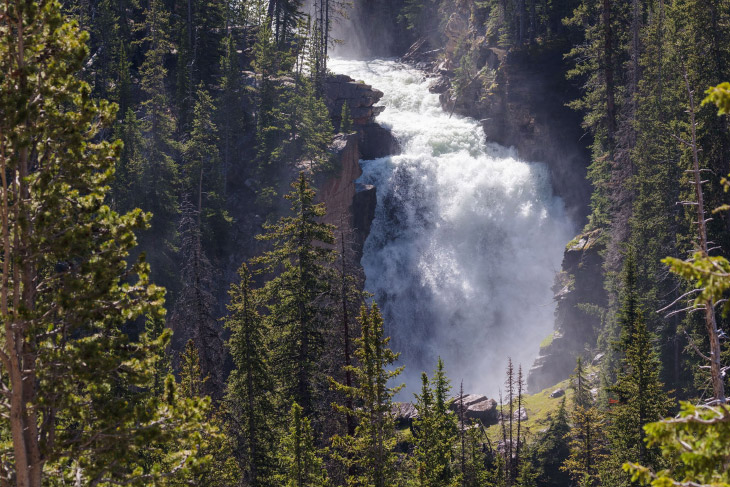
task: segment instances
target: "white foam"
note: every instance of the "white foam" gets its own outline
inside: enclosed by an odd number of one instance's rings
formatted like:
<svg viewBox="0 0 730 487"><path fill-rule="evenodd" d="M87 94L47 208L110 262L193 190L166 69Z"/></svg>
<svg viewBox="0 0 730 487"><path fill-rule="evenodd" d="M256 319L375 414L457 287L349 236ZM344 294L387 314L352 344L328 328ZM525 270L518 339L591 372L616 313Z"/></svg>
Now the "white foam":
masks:
<svg viewBox="0 0 730 487"><path fill-rule="evenodd" d="M573 226L564 213L562 201L553 195L546 165L521 161L513 150L485 142L480 124L472 119L443 112L436 95L428 92L429 81L418 71L391 60L357 61L333 59L329 68L366 82L385 93L380 103L387 107L377 120L391 129L403 147L402 155L361 162L364 173L360 182L376 185L378 202L370 235L366 243L362 262L366 275L366 287L382 307L394 350L402 352L401 363L406 365L405 379L410 392L418 391L421 370L432 371L439 355L444 359L448 374L456 384L463 378L465 390L495 395L503 380L507 357L522 365L526 372L537 354L540 340L552 330L554 307L551 288L555 273L559 270L564 246L573 234Z"/></svg>

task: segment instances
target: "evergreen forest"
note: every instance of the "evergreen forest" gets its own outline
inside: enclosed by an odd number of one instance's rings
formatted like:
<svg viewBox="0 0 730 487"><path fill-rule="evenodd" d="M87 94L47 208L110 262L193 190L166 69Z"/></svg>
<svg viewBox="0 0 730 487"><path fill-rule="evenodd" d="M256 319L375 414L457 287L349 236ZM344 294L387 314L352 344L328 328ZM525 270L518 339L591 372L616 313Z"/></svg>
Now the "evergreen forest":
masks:
<svg viewBox="0 0 730 487"><path fill-rule="evenodd" d="M125 486L298 487L730 487L730 260L730 0L4 0L0 5L0 317L0 487ZM499 382L499 391L469 389L438 348L428 370L408 370L401 342L390 337L405 317L392 312L393 295L370 292L362 259L371 248L373 218L429 219L425 210L404 216L374 187L360 182L359 160L386 160L409 150L397 128L377 120L391 109L389 93L334 70L340 58L387 59L424 80L448 119L478 121L483 141L513 147L514 158L546 163L549 182L578 235L564 242L548 308L553 325L530 364L499 360L477 372ZM520 316L514 301L499 301L501 282L495 276L493 296L474 296L475 301L495 300L501 314ZM520 328L508 332L519 343Z"/></svg>

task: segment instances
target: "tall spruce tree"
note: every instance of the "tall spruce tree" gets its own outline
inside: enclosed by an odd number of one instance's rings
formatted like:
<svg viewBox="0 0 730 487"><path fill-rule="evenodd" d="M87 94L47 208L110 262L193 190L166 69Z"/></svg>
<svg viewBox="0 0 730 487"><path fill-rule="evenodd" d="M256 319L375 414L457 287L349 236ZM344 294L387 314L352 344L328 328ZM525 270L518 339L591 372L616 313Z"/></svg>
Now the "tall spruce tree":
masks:
<svg viewBox="0 0 730 487"><path fill-rule="evenodd" d="M315 445L315 436L310 421L305 415L303 409L295 402L292 406L288 419L288 426L279 446L279 463L280 473L276 476L277 484L284 487L327 487L329 483L321 454Z"/></svg>
<svg viewBox="0 0 730 487"><path fill-rule="evenodd" d="M548 487L562 487L570 484L569 474L560 468L567 459L570 453L569 439L570 427L565 397L562 399L559 409L551 417L547 428L544 432L540 433L535 441L531 456L531 460L536 466L541 485Z"/></svg>
<svg viewBox="0 0 730 487"><path fill-rule="evenodd" d="M323 204L314 204L315 194L304 172L300 172L298 179L292 183L293 190L285 197L291 202L291 216L282 217L276 224L264 224L265 233L256 238L272 242L274 248L253 260L259 272L274 275L265 285L262 292L269 311L268 320L273 336L272 363L286 403L297 402L308 417L317 407L319 392L324 386L324 378L318 361L322 354L323 342L323 332L328 322L331 287L331 264L334 258L333 243L333 226L318 221L326 212Z"/></svg>
<svg viewBox="0 0 730 487"><path fill-rule="evenodd" d="M205 425L201 421L206 401L176 398L173 380L168 375L163 397L154 396L153 369L169 338L169 332L132 343L121 329L127 323L145 315L155 318L162 316L163 290L148 283L149 267L142 261L127 262L136 242L134 231L146 228L151 216L138 210L119 215L104 203L121 145L97 139L100 130L114 120L115 108L107 102L93 102L90 87L78 76L87 53L87 34L63 18L59 2L17 0L0 6L0 129L0 233L2 241L2 285L0 289L0 310L4 332L0 347L0 359L3 394L0 403L8 433L2 447L2 477L18 487L67 484L94 485L109 483L149 485L166 476L188 474L201 457L188 447ZM149 445L165 445L169 469L148 468L139 452Z"/></svg>
<svg viewBox="0 0 730 487"><path fill-rule="evenodd" d="M244 473L244 480L249 486L256 487L271 485L271 477L274 465L274 437L271 423L273 384L269 363L267 340L268 330L263 318L259 315L260 297L251 287L251 273L246 265L242 264L238 271L239 283L232 284L229 292L230 300L225 324L231 333L228 345L235 367L227 381L226 402L231 419L231 434L236 439L239 462Z"/></svg>
<svg viewBox="0 0 730 487"><path fill-rule="evenodd" d="M453 448L457 439L457 417L449 409L449 402L448 395L450 388L448 380L445 375L442 361L439 357L433 379L429 380L427 373L422 373L422 389L421 394L416 396L416 408L419 414L418 419L414 421L413 431L414 441L414 476L420 487L447 487L459 485L460 477L453 467L454 455Z"/></svg>
<svg viewBox="0 0 730 487"><path fill-rule="evenodd" d="M611 485L631 485L629 476L619 474L621 465L628 461L634 461L646 466L656 468L660 466L659 450L647 448L644 426L665 416L669 411L673 403L664 391L663 385L659 379L660 364L651 342L651 338L640 311L633 325L633 332L624 346L623 370L619 373L617 381L609 390L617 396L617 403L612 405L608 413L609 424L607 430L607 434L610 445L610 454L606 462L610 474L602 476L607 483L611 477Z"/></svg>
<svg viewBox="0 0 730 487"><path fill-rule="evenodd" d="M177 280L171 275L176 266L174 255L175 223L178 211L178 196L176 190L179 174L178 166L175 160L178 148L174 137L176 122L170 106L166 85L167 71L165 61L173 46L169 38L169 14L161 0L150 0L146 9L144 21L137 29L143 34L139 44L147 49L140 69L141 79L141 88L144 98L142 105L141 129L144 136L139 167L136 176L133 204L153 214L152 229L142 234L140 238L141 246L147 253L154 270L153 278L172 285Z"/></svg>
<svg viewBox="0 0 730 487"><path fill-rule="evenodd" d="M584 487L599 486L599 467L605 456L604 416L596 407L586 378L585 369L581 358L579 356L572 380L572 387L574 391L573 403L573 409L571 413L570 454L561 469L569 473L574 483Z"/></svg>
<svg viewBox="0 0 730 487"><path fill-rule="evenodd" d="M213 253L223 246L220 242L224 241L230 219L225 210L225 200L219 143L218 128L214 120L215 114L214 100L201 83L196 93L192 127L187 141L182 145L183 165L182 177L183 193L192 195L198 214L203 247Z"/></svg>
<svg viewBox="0 0 730 487"><path fill-rule="evenodd" d="M403 367L393 369L392 365L396 362L398 355L387 348L390 338L384 336L383 321L377 306L374 302L369 311L363 306L360 313L359 322L361 329L361 337L356 341L357 347L355 355L359 365L347 367L354 377L354 385L350 386L333 382L334 387L350 398L357 407L337 405L336 409L356 419L357 425L353 434L334 438L333 446L345 451L341 457L351 473L347 479L347 485L355 487L388 487L395 483L398 457L394 450L396 442L394 420L391 413L393 404L392 398L403 386L390 387L388 383L402 372Z"/></svg>

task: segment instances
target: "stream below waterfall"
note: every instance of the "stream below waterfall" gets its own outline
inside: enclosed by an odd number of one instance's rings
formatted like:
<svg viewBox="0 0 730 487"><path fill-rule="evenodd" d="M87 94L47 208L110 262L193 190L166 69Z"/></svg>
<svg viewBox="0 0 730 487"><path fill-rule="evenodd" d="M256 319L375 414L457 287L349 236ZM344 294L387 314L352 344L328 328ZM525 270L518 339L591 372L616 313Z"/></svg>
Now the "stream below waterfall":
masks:
<svg viewBox="0 0 730 487"><path fill-rule="evenodd" d="M377 206L371 232L365 244L362 262L366 277L366 289L372 294L383 312L387 334L392 337L391 347L401 354L398 364L407 366L400 379L407 384L408 395L419 390L421 371L432 372L440 355L455 391L462 380L466 391L495 397L503 383L508 356L527 373L538 352L540 341L552 332L554 308L552 287L566 244L574 234L574 226L565 214L562 201L552 193L548 168L544 164L521 161L513 150L486 142L478 121L442 111L437 95L428 92L430 80L417 70L392 60L359 61L332 59L329 69L366 82L385 93L380 103L387 108L376 120L391 130L402 146L402 155L360 162L364 173L358 182L377 186Z"/></svg>

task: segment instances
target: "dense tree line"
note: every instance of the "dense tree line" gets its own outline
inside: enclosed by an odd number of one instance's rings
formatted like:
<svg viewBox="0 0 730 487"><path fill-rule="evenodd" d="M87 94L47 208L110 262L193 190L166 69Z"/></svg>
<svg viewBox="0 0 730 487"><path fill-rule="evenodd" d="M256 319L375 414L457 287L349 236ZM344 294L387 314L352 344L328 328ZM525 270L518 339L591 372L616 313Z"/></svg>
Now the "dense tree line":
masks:
<svg viewBox="0 0 730 487"><path fill-rule="evenodd" d="M376 303L367 304L356 273L347 266L346 236L321 221L327 210L315 201L314 175L329 168L328 145L335 132L322 96L332 27L347 2L316 0L309 12L300 0L210 2L206 0L93 1L13 0L0 6L0 144L3 336L0 340L0 486L111 485L500 487L504 486L712 485L727 485L728 425L721 334L730 279L730 264L717 253L728 244L727 215L720 211L728 184L718 176L728 173L728 88L727 40L730 6L726 1L403 0L398 21L436 46L448 43L453 13L467 13L472 30L449 51L463 84L485 75L472 63L475 32L500 49L527 49L553 42L567 43L584 96L575 102L592 137L591 181L595 188L587 229L603 232L606 288L612 297L600 344L608 357L597 371L579 359L572 380L572 397L554 410L543 432L528 434L522 423L524 374L510 362L498 419L501 439L492 446L480 423L466 418L462 390L455 398L440 359L414 399L418 415L410 427L398 427L394 413L399 368ZM250 186L252 213L262 213L258 254L241 265L223 312L218 278L232 221L227 209L232 177ZM674 397L710 400L698 407L684 402L676 418L657 422L678 409ZM340 130L352 128L346 104ZM701 313L662 315L684 307ZM714 85L705 103L700 92Z"/></svg>

